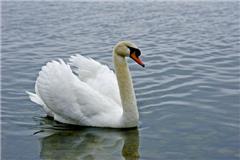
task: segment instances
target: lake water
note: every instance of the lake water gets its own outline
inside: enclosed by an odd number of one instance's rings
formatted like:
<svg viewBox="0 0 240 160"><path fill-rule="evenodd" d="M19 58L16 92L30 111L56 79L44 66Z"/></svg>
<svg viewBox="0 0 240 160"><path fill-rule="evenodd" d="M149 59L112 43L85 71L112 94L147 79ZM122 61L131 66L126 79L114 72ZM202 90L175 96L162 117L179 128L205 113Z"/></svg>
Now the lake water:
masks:
<svg viewBox="0 0 240 160"><path fill-rule="evenodd" d="M239 1L223 2L206 1L202 2L100 2L51 2L2 2L2 95L1 99L2 127L2 160L75 160L79 159L116 160L120 159L133 160L139 159L144 160L172 159L177 160L236 160L240 158L240 59L239 51L240 25ZM62 58L66 61L69 56L79 53L93 58L107 65L112 68L112 48L119 40L129 40L137 44L141 50L146 67L143 68L129 60L130 66L139 107L140 117L139 127L134 129L109 129L76 127L60 124L48 118L40 107L30 101L25 93L26 90L33 91L36 78L42 66L47 62L53 59Z"/></svg>

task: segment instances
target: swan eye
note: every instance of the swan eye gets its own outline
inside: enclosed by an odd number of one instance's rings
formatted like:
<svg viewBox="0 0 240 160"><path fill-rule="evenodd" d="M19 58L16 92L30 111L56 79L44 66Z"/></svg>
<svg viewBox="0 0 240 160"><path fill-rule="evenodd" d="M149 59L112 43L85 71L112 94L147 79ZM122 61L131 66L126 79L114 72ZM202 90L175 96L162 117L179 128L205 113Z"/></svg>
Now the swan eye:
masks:
<svg viewBox="0 0 240 160"><path fill-rule="evenodd" d="M136 48L135 53L138 58L141 54L140 50L138 49L137 50Z"/></svg>
<svg viewBox="0 0 240 160"><path fill-rule="evenodd" d="M132 53L136 53L135 54L138 58L141 54L141 51L139 49L131 47L128 46L128 47L130 51L130 56Z"/></svg>

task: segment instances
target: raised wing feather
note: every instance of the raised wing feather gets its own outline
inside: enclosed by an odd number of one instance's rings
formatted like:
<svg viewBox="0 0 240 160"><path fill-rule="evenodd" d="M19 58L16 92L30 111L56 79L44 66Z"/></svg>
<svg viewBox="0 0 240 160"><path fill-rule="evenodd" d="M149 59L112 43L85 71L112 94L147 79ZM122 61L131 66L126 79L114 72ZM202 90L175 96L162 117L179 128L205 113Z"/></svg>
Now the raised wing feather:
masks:
<svg viewBox="0 0 240 160"><path fill-rule="evenodd" d="M55 120L65 123L75 124L82 125L87 125L92 126L92 122L99 126L108 124L111 119L115 116L121 115L120 107L113 107L119 105L105 95L101 94L93 88L86 83L82 81L76 76L72 72L70 66L66 64L60 59L60 62L54 61L47 63L47 65L43 67L39 74L36 84L37 91L39 96L43 101L46 105L52 112ZM103 124L97 124L98 121ZM101 118L101 122L99 121Z"/></svg>
<svg viewBox="0 0 240 160"><path fill-rule="evenodd" d="M74 69L73 68L74 71L78 76L80 80L85 82L95 90L106 96L111 98L117 103L121 106L121 102L119 90L117 81L115 73L106 66L90 58L87 58L83 56L79 55L74 55L76 56L71 56L70 60L70 64Z"/></svg>

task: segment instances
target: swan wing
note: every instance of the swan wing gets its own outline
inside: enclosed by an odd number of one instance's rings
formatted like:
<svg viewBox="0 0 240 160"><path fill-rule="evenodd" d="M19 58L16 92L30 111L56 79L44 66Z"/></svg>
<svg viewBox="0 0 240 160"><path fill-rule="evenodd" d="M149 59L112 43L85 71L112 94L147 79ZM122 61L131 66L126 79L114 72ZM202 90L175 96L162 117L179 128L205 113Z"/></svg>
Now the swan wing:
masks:
<svg viewBox="0 0 240 160"><path fill-rule="evenodd" d="M44 66L40 72L36 82L36 87L37 93L44 103L52 113L55 120L65 123L75 124L82 125L97 126L112 125L108 122L116 116L121 115L121 110L117 107L112 107L117 105L115 102L106 96L101 94L95 90L86 83L82 81L75 75L73 73L69 65L65 64L60 58L59 62L57 61L48 62L46 66Z"/></svg>
<svg viewBox="0 0 240 160"><path fill-rule="evenodd" d="M118 84L115 73L111 70L110 70L108 66L102 64L96 61L91 58L87 58L81 55L74 55L76 56L71 56L70 61L70 65L74 68L73 70L78 76L80 80L86 83L97 91L106 96L112 99L121 106L121 102Z"/></svg>

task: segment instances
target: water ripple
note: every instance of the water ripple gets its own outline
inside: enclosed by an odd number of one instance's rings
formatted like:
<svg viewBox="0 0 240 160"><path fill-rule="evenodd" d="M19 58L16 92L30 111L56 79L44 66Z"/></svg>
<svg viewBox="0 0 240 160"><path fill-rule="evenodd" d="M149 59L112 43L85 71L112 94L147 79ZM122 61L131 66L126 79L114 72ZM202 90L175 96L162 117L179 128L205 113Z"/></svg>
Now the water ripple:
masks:
<svg viewBox="0 0 240 160"><path fill-rule="evenodd" d="M46 129L50 132L58 131L63 137L56 139L77 138L65 133L69 128L53 121L42 118L45 114L37 105L30 102L24 91L33 91L35 80L42 65L51 60L61 58L66 60L72 55L79 53L93 58L113 68L112 62L112 47L120 40L127 39L133 41L140 47L146 67L142 68L129 59L129 65L133 78L140 114L140 123L141 159L195 159L192 157L203 159L238 159L239 137L240 71L239 40L240 36L239 29L239 19L240 15L238 2L175 2L103 2L14 2L4 2L2 10L2 95L2 112L3 143L6 148L3 152L4 159L18 159L18 154L23 159L40 159L38 147L39 140L35 137L30 143L28 137L40 129ZM90 132L101 140L102 136L98 130ZM43 135L41 141L52 147L44 138L49 139ZM112 131L118 135L123 136L122 131ZM68 142L61 141L61 145L66 146ZM30 153L26 153L21 148L28 149ZM41 150L46 151L46 147L42 146ZM19 148L11 151L13 146ZM103 132L105 136L109 132ZM53 160L53 157L46 157ZM21 139L25 140L17 143ZM72 155L74 159L78 159Z"/></svg>

